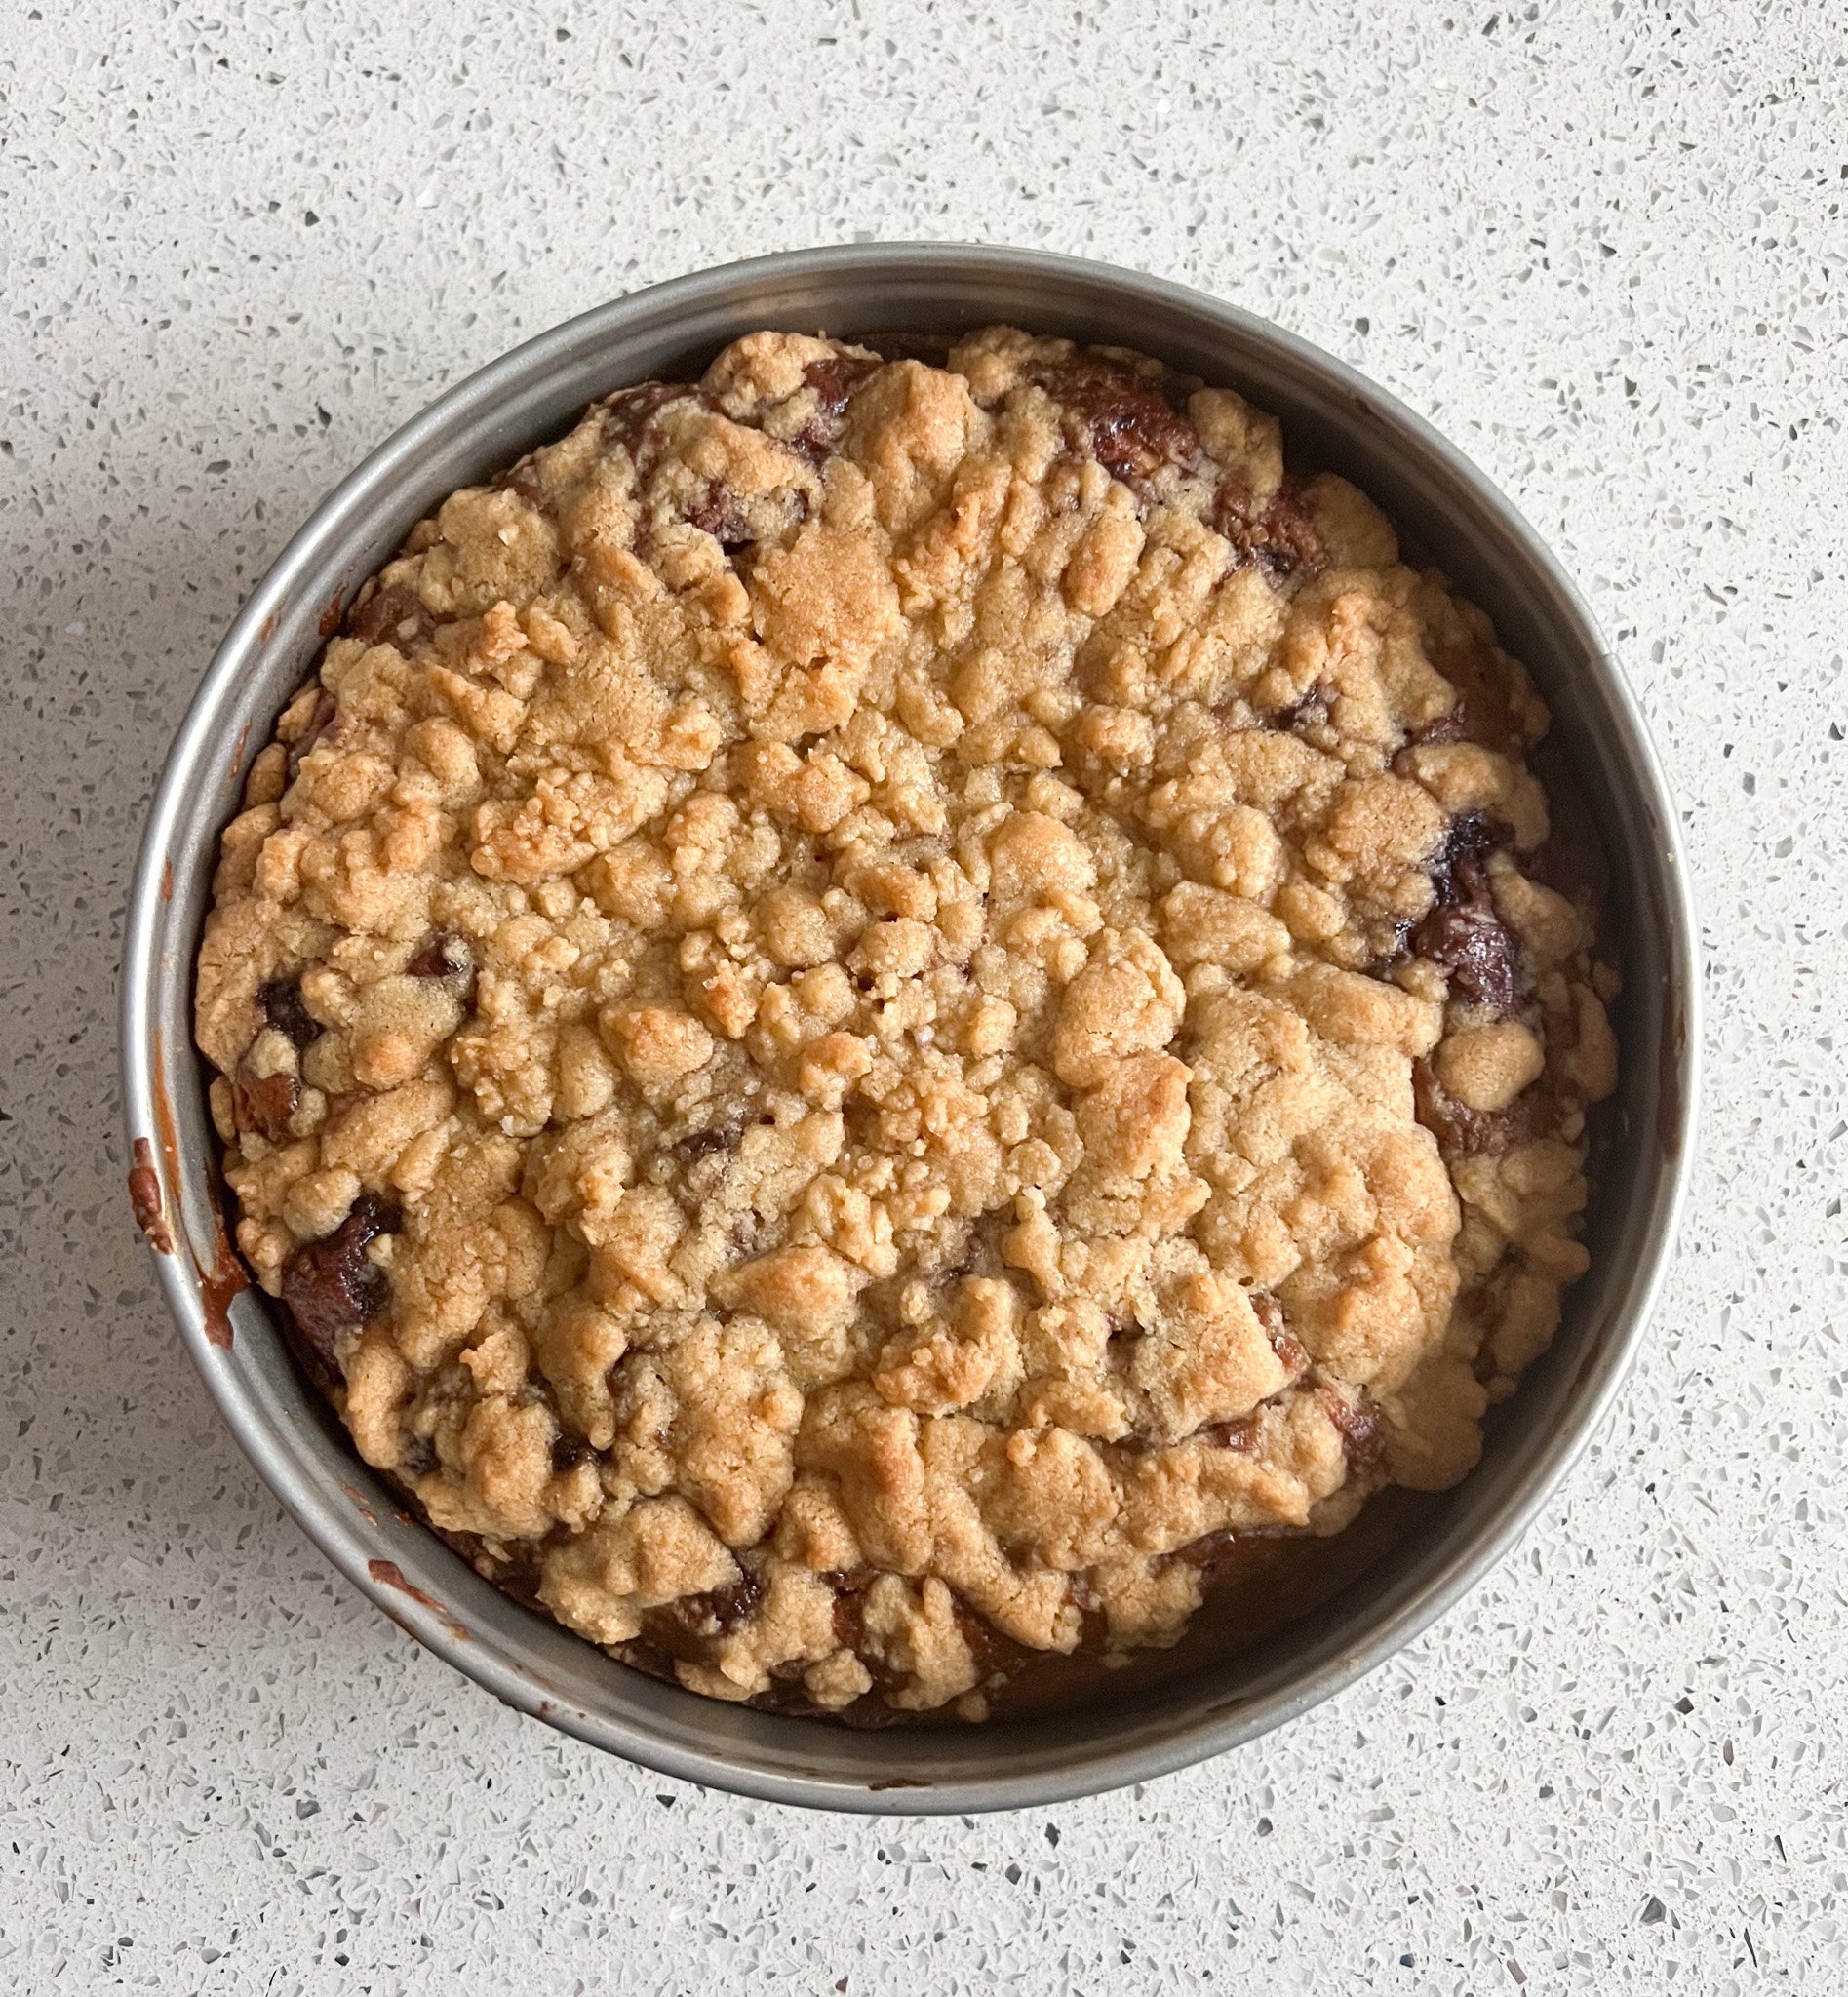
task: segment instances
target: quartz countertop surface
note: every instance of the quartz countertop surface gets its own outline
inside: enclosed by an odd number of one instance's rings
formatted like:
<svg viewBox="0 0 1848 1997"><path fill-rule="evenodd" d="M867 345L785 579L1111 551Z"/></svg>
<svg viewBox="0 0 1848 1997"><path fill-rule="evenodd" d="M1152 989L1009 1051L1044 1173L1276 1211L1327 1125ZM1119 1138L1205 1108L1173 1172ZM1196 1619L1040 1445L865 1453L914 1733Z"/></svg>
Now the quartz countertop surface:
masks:
<svg viewBox="0 0 1848 1997"><path fill-rule="evenodd" d="M1848 48L1830 9L1598 0L1094 6L846 0L717 6L225 1L216 9L77 0L0 20L0 1976L17 1991L1834 1991L1848 1956L1848 1534L1844 1530L1844 973L1848 971ZM1650 718L1690 842L1707 956L1705 1127L1678 1261L1621 1407L1514 1556L1423 1638L1344 1696L1242 1751L1134 1790L998 1819L863 1821L755 1805L632 1769L518 1716L416 1648L329 1571L242 1458L181 1352L129 1215L117 1107L114 981L126 880L154 772L219 633L317 496L441 388L546 325L645 283L776 247L910 237L1008 241L1106 258L1214 291L1342 355L1430 417L1511 492L1582 583Z"/></svg>

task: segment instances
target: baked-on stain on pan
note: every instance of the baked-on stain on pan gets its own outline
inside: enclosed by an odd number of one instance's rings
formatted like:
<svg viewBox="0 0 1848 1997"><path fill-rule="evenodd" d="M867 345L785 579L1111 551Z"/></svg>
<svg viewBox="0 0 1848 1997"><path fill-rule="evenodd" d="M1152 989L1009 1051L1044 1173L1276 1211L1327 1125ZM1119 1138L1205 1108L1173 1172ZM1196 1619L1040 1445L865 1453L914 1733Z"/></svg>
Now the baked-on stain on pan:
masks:
<svg viewBox="0 0 1848 1997"><path fill-rule="evenodd" d="M160 1254L171 1254L175 1245L164 1215L160 1180L154 1165L152 1145L144 1136L133 1139L132 1151L134 1161L127 1181L136 1223L152 1247Z"/></svg>
<svg viewBox="0 0 1848 1997"><path fill-rule="evenodd" d="M250 1279L227 1233L218 1187L209 1179L204 1192L215 1221L211 1267L201 1262L182 1222L178 1224L196 1285L205 1338L213 1347L228 1351L234 1343L228 1306L238 1294L251 1287ZM173 1229L166 1219L162 1177L154 1162L153 1145L142 1135L132 1139L133 1166L129 1175L129 1191L137 1224L157 1252L172 1256L176 1247ZM152 1038L151 1105L168 1185L180 1186L180 1151L174 1114L165 1079L163 1033L157 1029Z"/></svg>

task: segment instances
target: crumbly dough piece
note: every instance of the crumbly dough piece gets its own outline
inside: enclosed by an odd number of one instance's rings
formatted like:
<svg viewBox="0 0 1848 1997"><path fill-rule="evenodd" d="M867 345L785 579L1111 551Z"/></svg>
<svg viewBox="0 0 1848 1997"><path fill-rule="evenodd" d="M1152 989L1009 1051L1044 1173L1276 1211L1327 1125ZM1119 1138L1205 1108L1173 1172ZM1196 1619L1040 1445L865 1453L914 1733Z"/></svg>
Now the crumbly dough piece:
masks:
<svg viewBox="0 0 1848 1997"><path fill-rule="evenodd" d="M1277 422L1230 392L1003 327L965 337L943 366L771 332L738 340L693 384L627 390L489 487L454 493L362 593L256 764L224 845L197 972L197 1015L246 1258L318 1357L359 1447L495 1575L518 1574L567 1625L719 1698L982 1711L1002 1656L1171 1642L1199 1601L1199 1547L1228 1533L1337 1530L1382 1483L1447 1486L1474 1462L1480 1415L1551 1339L1561 1287L1583 1270L1585 1111L1616 1077L1592 909L1545 883L1549 802L1525 764L1547 716L1480 612L1402 565L1387 520L1341 479L1288 474Z"/></svg>

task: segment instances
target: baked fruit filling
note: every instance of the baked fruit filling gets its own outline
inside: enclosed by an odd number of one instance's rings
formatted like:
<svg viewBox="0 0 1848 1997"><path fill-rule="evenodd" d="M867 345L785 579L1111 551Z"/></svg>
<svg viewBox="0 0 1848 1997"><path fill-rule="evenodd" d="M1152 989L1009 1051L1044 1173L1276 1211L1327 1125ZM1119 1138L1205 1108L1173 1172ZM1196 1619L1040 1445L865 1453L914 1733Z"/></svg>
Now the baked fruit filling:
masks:
<svg viewBox="0 0 1848 1997"><path fill-rule="evenodd" d="M1401 562L1389 522L1348 483L1287 471L1275 419L1148 361L997 328L927 361L769 332L734 342L697 382L626 390L488 487L456 492L364 590L254 768L224 846L197 972L197 1016L245 1258L292 1322L366 1460L402 1481L434 1526L589 1640L711 1696L813 1709L983 1715L1036 1655L1168 1645L1197 1611L1217 1551L1258 1536L1336 1534L1384 1484L1440 1489L1471 1468L1483 1413L1550 1340L1582 1249L1587 1109L1614 1087L1613 980L1528 759L1548 718L1482 613Z"/></svg>

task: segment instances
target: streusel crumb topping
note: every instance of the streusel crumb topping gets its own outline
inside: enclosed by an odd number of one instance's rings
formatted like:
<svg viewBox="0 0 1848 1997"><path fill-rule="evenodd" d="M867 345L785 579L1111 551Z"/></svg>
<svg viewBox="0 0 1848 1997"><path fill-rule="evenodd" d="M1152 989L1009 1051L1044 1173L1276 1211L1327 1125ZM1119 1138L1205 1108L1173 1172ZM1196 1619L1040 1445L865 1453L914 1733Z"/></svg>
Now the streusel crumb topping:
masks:
<svg viewBox="0 0 1848 1997"><path fill-rule="evenodd" d="M783 333L739 339L699 382L617 394L491 486L454 493L364 591L257 762L224 845L198 968L197 1014L245 1256L323 1369L362 1455L412 1489L428 1518L582 1634L719 1698L985 1711L999 1637L1027 1652L1168 1643L1199 1603L1202 1546L1229 1534L1337 1531L1382 1483L1442 1488L1475 1461L1481 1415L1552 1338L1562 1286L1583 1271L1585 1112L1616 1079L1592 909L1543 881L1550 804L1526 763L1547 716L1480 611L1401 564L1392 527L1342 479L1291 475L1274 418L1136 357L989 329L938 366Z"/></svg>

